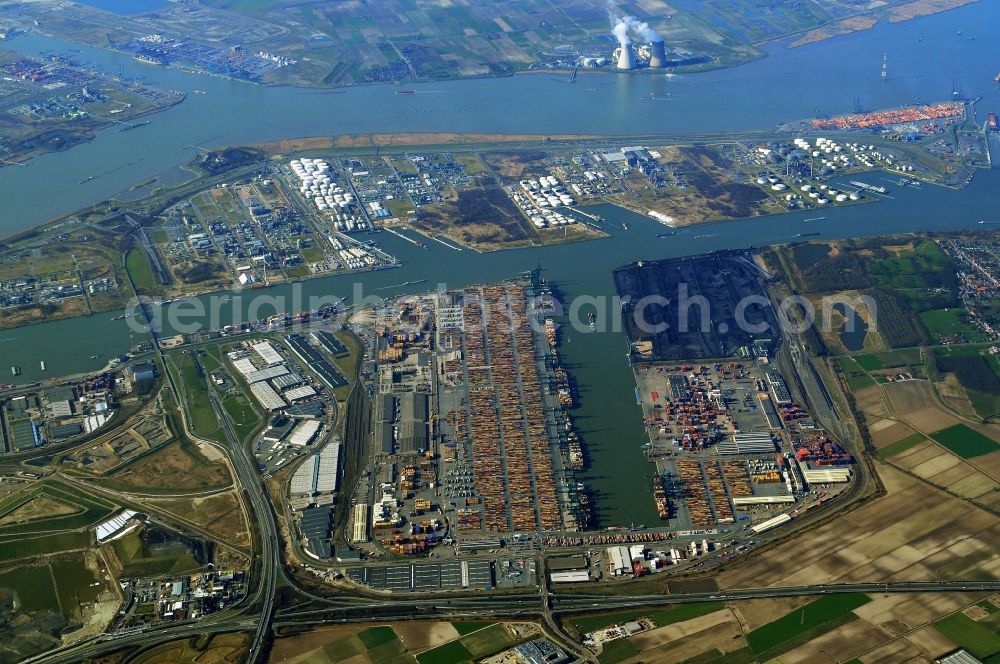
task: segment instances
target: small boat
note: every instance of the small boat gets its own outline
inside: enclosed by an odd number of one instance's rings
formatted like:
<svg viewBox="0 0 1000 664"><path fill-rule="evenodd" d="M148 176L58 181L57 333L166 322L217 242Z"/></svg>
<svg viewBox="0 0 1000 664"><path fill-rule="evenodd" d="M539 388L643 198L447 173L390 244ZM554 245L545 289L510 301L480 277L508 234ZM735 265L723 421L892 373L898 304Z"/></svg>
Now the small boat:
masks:
<svg viewBox="0 0 1000 664"><path fill-rule="evenodd" d="M41 360L40 363L40 370L42 371L46 371L47 367L46 366L46 362L43 360Z"/></svg>
<svg viewBox="0 0 1000 664"><path fill-rule="evenodd" d="M125 319L126 316L124 315L120 315L112 318L111 320L116 321Z"/></svg>
<svg viewBox="0 0 1000 664"><path fill-rule="evenodd" d="M622 228L624 231L628 231L629 229L628 224L623 222L622 224Z"/></svg>
<svg viewBox="0 0 1000 664"><path fill-rule="evenodd" d="M18 376L21 374L21 370L19 366L13 365L15 366L11 366L11 372L13 376Z"/></svg>
<svg viewBox="0 0 1000 664"><path fill-rule="evenodd" d="M415 93L415 90L409 89L405 89L401 90L397 90L394 94L401 95L410 95Z"/></svg>
<svg viewBox="0 0 1000 664"><path fill-rule="evenodd" d="M83 184L88 182L94 180L96 176L89 176L86 178L82 179L79 183L79 184Z"/></svg>

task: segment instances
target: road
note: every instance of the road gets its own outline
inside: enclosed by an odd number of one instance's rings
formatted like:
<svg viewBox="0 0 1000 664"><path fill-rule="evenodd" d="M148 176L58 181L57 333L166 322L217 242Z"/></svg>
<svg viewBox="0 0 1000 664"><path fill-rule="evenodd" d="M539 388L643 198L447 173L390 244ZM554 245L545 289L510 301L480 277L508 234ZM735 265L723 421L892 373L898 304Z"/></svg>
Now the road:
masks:
<svg viewBox="0 0 1000 664"><path fill-rule="evenodd" d="M247 664L255 664L261 657L263 643L269 631L274 608L274 599L281 562L280 555L279 533L271 505L259 476L256 462L248 448L236 434L213 386L210 390L210 399L215 416L223 426L229 445L229 455L235 472L238 485L243 489L251 505L258 531L260 550L257 560L260 566L260 579L257 588L255 602L261 602L260 616L249 647Z"/></svg>
<svg viewBox="0 0 1000 664"><path fill-rule="evenodd" d="M267 624L274 618L274 625L304 625L460 618L508 617L521 619L542 618L550 632L562 614L661 606L676 604L818 595L840 593L863 593L1000 592L1000 581L982 582L919 582L807 585L786 587L738 589L710 592L663 595L614 596L602 595L554 595L543 589L540 599L552 601L552 609L546 609L539 602L539 594L457 596L453 598L415 599L404 595L365 600L353 598L328 601L342 605L322 609L288 610L276 618L268 611ZM263 617L243 615L207 620L60 649L27 660L25 664L67 664L135 645L147 646L174 639L211 632L255 630L255 640L265 630ZM575 643L571 651L584 659L589 659ZM249 662L259 661L260 646L250 655ZM555 636L563 634L558 627ZM556 638L561 643L568 637Z"/></svg>

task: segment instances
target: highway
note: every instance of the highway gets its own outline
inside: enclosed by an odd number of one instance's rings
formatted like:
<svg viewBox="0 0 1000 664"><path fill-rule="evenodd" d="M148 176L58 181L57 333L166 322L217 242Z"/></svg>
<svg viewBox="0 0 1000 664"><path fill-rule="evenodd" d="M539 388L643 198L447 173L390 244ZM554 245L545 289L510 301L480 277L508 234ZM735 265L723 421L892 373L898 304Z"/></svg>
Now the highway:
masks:
<svg viewBox="0 0 1000 664"><path fill-rule="evenodd" d="M423 599L399 595L379 599L343 598L344 605L318 609L284 610L275 618L269 609L260 615L232 615L185 624L67 647L29 659L25 664L68 664L130 646L154 644L198 634L254 630L254 643L258 644L247 662L260 661L260 644L270 626L282 626L461 618L542 618L548 633L562 644L567 640L558 624L558 617L565 614L663 606L677 604L819 595L837 593L865 593L1000 592L1000 581L958 581L944 582L855 583L722 590L714 592L625 596L591 595L558 595L543 591L541 595L533 592L516 595L481 595ZM573 641L571 651L583 659L590 659ZM551 610L542 605L547 600L552 602ZM269 598L273 600L273 586Z"/></svg>
<svg viewBox="0 0 1000 664"><path fill-rule="evenodd" d="M256 592L255 602L261 602L259 618L250 643L247 663L254 664L259 661L263 650L262 646L269 633L277 583L277 576L280 572L280 546L277 526L270 502L259 478L256 461L249 450L237 436L213 386L210 389L210 399L215 416L223 426L229 445L229 453L238 484L242 488L250 503L258 530L257 534L260 544L260 552L255 561L259 563L260 577Z"/></svg>

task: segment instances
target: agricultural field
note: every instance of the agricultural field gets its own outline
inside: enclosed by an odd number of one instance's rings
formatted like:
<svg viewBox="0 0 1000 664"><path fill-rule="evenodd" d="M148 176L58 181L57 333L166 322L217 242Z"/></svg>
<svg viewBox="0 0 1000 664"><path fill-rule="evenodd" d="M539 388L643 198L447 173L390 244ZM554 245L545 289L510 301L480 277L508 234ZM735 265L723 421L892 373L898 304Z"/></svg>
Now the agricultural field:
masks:
<svg viewBox="0 0 1000 664"><path fill-rule="evenodd" d="M1000 503L1000 496L995 489L1000 451L988 436L998 435L989 425L980 425L981 431L969 427L951 412L936 404L932 385L927 381L906 381L860 389L853 393L856 407L864 416L869 435L878 456L894 466L945 490L956 497L965 499L988 508L993 508ZM974 450L988 452L980 456L963 459L955 450ZM940 442L938 438L948 441L952 447ZM987 442L993 447L991 452L987 447Z"/></svg>
<svg viewBox="0 0 1000 664"><path fill-rule="evenodd" d="M310 632L278 638L275 643L271 660L299 664L348 661L352 664L392 662L415 664L454 664L479 660L509 648L521 641L538 635L538 626L528 623L498 623L472 622L459 623L433 622L405 622L397 625L368 627L361 625L330 627L320 627Z"/></svg>
<svg viewBox="0 0 1000 664"><path fill-rule="evenodd" d="M931 661L962 646L980 653L993 652L998 639L997 596L984 600L985 594L937 593L933 594L842 594L711 603L707 611L691 611L670 623L603 644L598 659L602 664L656 662L660 664L751 664L778 661L789 664L810 664L814 662L861 662L873 664L889 661ZM642 611L579 617L575 622L597 629L644 617Z"/></svg>
<svg viewBox="0 0 1000 664"><path fill-rule="evenodd" d="M856 619L853 610L869 602L869 598L862 594L844 594L827 596L809 603L777 620L757 628L746 635L747 643L757 658L765 661L777 656L817 635Z"/></svg>
<svg viewBox="0 0 1000 664"><path fill-rule="evenodd" d="M581 635L613 625L646 617L658 626L662 627L687 620L723 609L723 602L709 602L699 604L681 605L655 610L635 610L602 614L593 614L564 619L565 626L572 629L576 634Z"/></svg>
<svg viewBox="0 0 1000 664"><path fill-rule="evenodd" d="M883 463L877 463L878 470L886 489L886 495L863 505L844 517L834 519L802 535L793 536L785 542L744 562L737 563L717 577L721 588L751 587L858 581L958 579L994 578L1000 568L1000 520L995 515ZM913 510L915 504L924 509Z"/></svg>
<svg viewBox="0 0 1000 664"><path fill-rule="evenodd" d="M1000 450L1000 444L988 437L974 430L963 424L958 424L951 427L944 429L933 434L933 439L965 460L989 454Z"/></svg>

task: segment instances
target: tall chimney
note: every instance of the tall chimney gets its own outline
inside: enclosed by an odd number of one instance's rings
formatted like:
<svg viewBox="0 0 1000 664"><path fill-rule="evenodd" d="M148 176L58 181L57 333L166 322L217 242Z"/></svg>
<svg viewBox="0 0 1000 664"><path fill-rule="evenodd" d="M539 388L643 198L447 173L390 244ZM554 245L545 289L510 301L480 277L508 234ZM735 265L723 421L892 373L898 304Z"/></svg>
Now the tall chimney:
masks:
<svg viewBox="0 0 1000 664"><path fill-rule="evenodd" d="M661 40L655 40L650 43L650 57L649 66L652 68L661 68L666 67L665 43Z"/></svg>
<svg viewBox="0 0 1000 664"><path fill-rule="evenodd" d="M629 70L634 69L636 65L634 52L630 41L625 41L620 44L617 65L618 69L623 70Z"/></svg>

